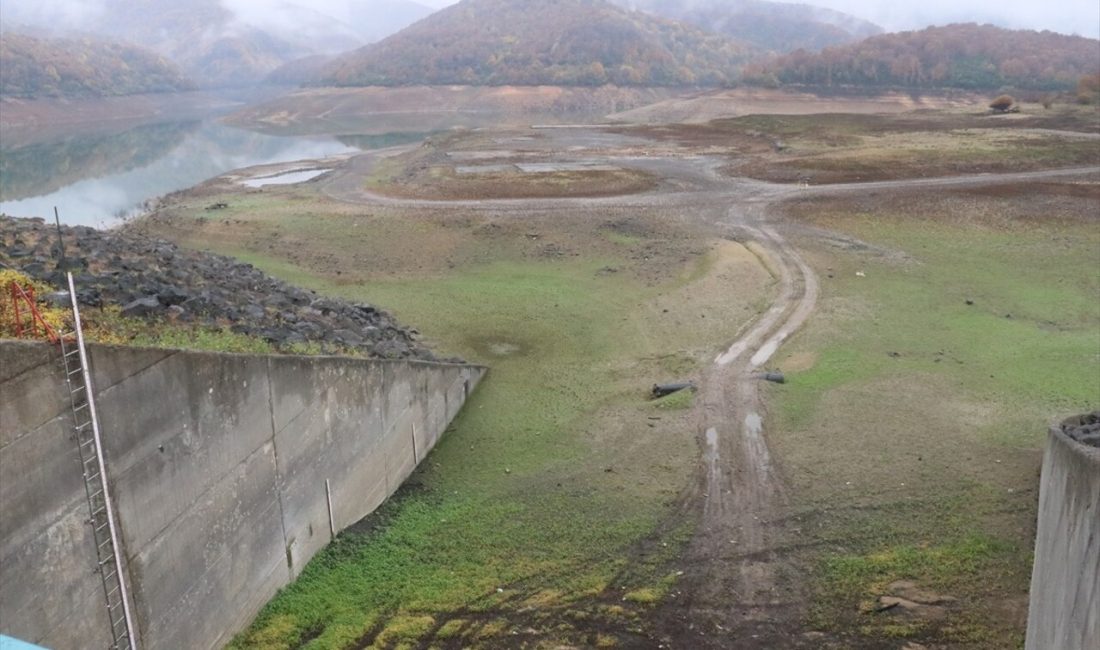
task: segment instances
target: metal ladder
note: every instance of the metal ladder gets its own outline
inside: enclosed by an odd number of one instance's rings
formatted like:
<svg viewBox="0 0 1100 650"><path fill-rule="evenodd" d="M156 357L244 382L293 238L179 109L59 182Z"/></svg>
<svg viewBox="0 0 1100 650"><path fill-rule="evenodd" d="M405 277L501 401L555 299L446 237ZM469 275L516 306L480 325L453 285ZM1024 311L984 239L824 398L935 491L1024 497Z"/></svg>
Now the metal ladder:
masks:
<svg viewBox="0 0 1100 650"><path fill-rule="evenodd" d="M122 570L121 545L106 474L105 462L83 335L73 276L69 272L68 281L73 321L73 331L59 334L63 363L72 407L73 421L90 512L88 523L92 527L98 562L96 571L101 575L111 629L113 650L135 650L137 646L126 581Z"/></svg>

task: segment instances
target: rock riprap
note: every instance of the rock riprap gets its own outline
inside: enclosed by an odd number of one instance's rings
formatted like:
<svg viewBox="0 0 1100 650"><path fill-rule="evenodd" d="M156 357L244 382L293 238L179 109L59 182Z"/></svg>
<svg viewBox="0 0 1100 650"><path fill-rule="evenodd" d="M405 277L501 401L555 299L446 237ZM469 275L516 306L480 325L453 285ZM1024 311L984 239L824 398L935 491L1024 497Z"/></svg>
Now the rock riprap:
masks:
<svg viewBox="0 0 1100 650"><path fill-rule="evenodd" d="M296 344L319 343L323 350L354 350L376 358L437 360L434 354L418 342L419 333L396 322L390 314L371 305L330 298L282 282L245 263L223 256L181 248L170 242L117 231L104 231L82 226L61 227L66 262L59 269L56 227L39 219L21 219L0 215L0 264L62 289L68 285L63 270L73 271L79 303L92 307L119 305L124 316L169 319L213 327L227 327L236 332L265 339L279 349L290 349ZM49 297L57 301L67 301L67 292Z"/></svg>
<svg viewBox="0 0 1100 650"><path fill-rule="evenodd" d="M1100 448L1100 409L1090 413L1069 418L1061 423L1061 429L1066 435L1080 443Z"/></svg>

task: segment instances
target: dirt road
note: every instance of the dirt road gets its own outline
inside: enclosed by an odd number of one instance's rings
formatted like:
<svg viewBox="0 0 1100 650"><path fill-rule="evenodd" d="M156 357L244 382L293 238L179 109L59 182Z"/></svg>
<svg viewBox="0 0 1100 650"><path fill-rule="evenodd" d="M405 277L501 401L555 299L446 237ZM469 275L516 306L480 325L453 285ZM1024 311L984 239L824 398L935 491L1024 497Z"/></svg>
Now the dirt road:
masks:
<svg viewBox="0 0 1100 650"><path fill-rule="evenodd" d="M765 409L758 390L761 375L782 344L804 324L814 310L819 290L816 275L781 233L782 224L774 218L774 205L791 198L918 188L963 188L1097 174L1100 167L816 186L782 185L753 180L725 178L714 172L718 161L692 156L656 158L605 154L604 159L616 165L640 169L676 182L674 190L614 197L440 201L387 197L365 190L364 180L380 157L401 153L398 149L361 155L319 181L323 192L331 198L352 203L485 209L522 218L526 211L575 210L590 211L601 206L656 207L710 221L713 226L747 244L778 282L779 292L771 306L740 331L730 333L731 345L704 371L698 439L702 454L697 483L691 500L701 513L701 522L687 552L684 576L655 616L655 633L666 648L773 648L823 647L824 640L803 634L798 625L805 600L796 572L786 559L785 547L798 542L779 518L785 498L784 482L770 454L765 427ZM561 137L576 137L575 130Z"/></svg>

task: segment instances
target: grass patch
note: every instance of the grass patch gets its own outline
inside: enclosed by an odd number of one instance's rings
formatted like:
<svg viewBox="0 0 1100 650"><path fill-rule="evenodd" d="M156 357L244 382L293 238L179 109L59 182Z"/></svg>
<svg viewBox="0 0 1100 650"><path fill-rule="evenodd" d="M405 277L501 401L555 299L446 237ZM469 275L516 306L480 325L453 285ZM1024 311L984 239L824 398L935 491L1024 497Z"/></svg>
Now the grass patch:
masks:
<svg viewBox="0 0 1100 650"><path fill-rule="evenodd" d="M645 241L644 238L630 234L608 229L609 230L604 230L604 235L608 241L620 245L627 247L635 246Z"/></svg>
<svg viewBox="0 0 1100 650"><path fill-rule="evenodd" d="M939 588L950 588L976 575L979 569L997 555L1003 545L988 537L972 535L952 543L940 545L898 545L859 555L838 555L826 557L822 562L820 575L827 597L844 601L849 603L881 594L887 585L897 580L908 579Z"/></svg>
<svg viewBox="0 0 1100 650"><path fill-rule="evenodd" d="M924 642L965 642L988 648L1012 647L1023 629L1026 598L1009 617L1001 608L1021 600L1029 578L1038 467L1047 424L1072 413L1090 410L1100 399L1100 306L1100 276L1082 270L1093 267L1100 236L1090 224L1063 220L1038 225L983 199L945 197L899 204L861 200L860 210L845 202L797 206L791 211L819 225L852 235L887 253L833 249L813 241L803 242L822 279L823 293L817 312L784 352L816 358L811 367L789 372L785 387L769 387L772 441L795 488L802 524L825 548L841 549L818 555L814 624L833 629L855 629L874 637L918 637ZM921 585L945 590L967 603L965 612L951 612L946 621L916 628L883 618L872 623L858 615L858 605L891 581L902 578L917 580Z"/></svg>

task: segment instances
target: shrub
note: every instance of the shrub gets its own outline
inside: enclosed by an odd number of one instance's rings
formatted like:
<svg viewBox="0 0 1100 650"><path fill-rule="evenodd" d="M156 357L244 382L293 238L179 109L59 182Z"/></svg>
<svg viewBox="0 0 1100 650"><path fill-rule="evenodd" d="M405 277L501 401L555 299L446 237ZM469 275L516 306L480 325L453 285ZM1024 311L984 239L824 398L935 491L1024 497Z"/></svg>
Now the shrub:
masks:
<svg viewBox="0 0 1100 650"><path fill-rule="evenodd" d="M1009 95L1000 95L989 104L989 107L996 112L1005 113L1016 104L1015 99Z"/></svg>

